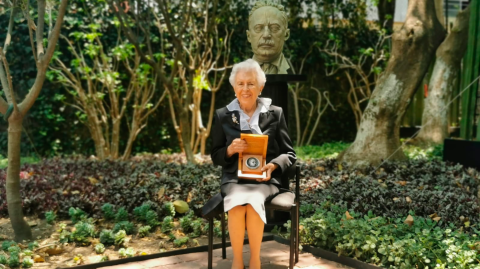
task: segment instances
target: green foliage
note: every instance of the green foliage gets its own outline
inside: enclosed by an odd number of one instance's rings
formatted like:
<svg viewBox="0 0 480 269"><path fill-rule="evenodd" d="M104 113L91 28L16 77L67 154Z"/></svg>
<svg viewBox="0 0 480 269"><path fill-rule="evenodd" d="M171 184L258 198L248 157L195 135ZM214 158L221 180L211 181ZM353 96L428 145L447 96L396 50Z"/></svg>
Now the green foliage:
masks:
<svg viewBox="0 0 480 269"><path fill-rule="evenodd" d="M4 255L0 254L0 264L5 265L7 265L7 257Z"/></svg>
<svg viewBox="0 0 480 269"><path fill-rule="evenodd" d="M168 216L164 218L162 223L161 226L161 230L163 233L167 233L171 232L174 227L173 220L174 219L170 216Z"/></svg>
<svg viewBox="0 0 480 269"><path fill-rule="evenodd" d="M480 223L480 204L477 198L480 181L480 173L473 169L464 168L460 165L453 165L439 161L430 161L424 159L398 163L385 163L379 169L373 170L377 167L369 167L362 171L338 163L334 160L321 160L302 165L301 169L305 175L305 180L301 187L302 204L311 204L315 207L323 202L327 202L345 207L349 210L365 215L370 211L379 216L387 216L395 218L408 215L411 210L418 216L426 218L435 213L442 218L442 226L446 226L451 223L468 231L472 228L467 224ZM302 214L309 214L312 210L301 207Z"/></svg>
<svg viewBox="0 0 480 269"><path fill-rule="evenodd" d="M135 252L133 248L130 247L126 249L124 248L120 248L119 251L119 256L122 257L133 257L135 254Z"/></svg>
<svg viewBox="0 0 480 269"><path fill-rule="evenodd" d="M151 209L151 207L150 203L143 203L141 206L137 207L135 207L134 212L135 217L140 221L145 221L146 219L147 212Z"/></svg>
<svg viewBox="0 0 480 269"><path fill-rule="evenodd" d="M128 234L130 235L131 234L134 232L134 225L132 222L126 221L120 221L114 225L113 232L115 233L121 230L123 230Z"/></svg>
<svg viewBox="0 0 480 269"><path fill-rule="evenodd" d="M116 246L120 246L124 244L125 242L126 236L126 232L123 230L121 230L117 232L114 237L114 242Z"/></svg>
<svg viewBox="0 0 480 269"><path fill-rule="evenodd" d="M165 216L169 216L174 217L176 212L175 209L175 207L172 202L168 202L164 204L162 208L163 212L163 213Z"/></svg>
<svg viewBox="0 0 480 269"><path fill-rule="evenodd" d="M159 223L158 218L158 214L153 210L148 210L145 217L147 225L154 227L158 225Z"/></svg>
<svg viewBox="0 0 480 269"><path fill-rule="evenodd" d="M15 241L11 241L5 240L7 241L3 241L2 244L2 250L4 251L8 251L9 248L13 246L16 246L17 245Z"/></svg>
<svg viewBox="0 0 480 269"><path fill-rule="evenodd" d="M407 157L411 160L419 160L423 159L432 160L442 160L443 158L443 144L439 144L441 145L437 145L429 147L425 149L418 147L410 145L403 146L403 150Z"/></svg>
<svg viewBox="0 0 480 269"><path fill-rule="evenodd" d="M452 231L453 225L447 228L442 228L439 222L434 221L429 218L415 217L412 227L404 223L405 217L399 218L387 218L369 213L363 217L355 212L349 211L353 219L346 219L346 208L325 203L320 205L314 215L300 220L300 224L303 228L300 232L300 239L302 244L310 245L337 252L341 255L354 258L386 268L473 268L478 265L478 247L475 243L480 231L476 230L471 234L460 231ZM284 225L290 230L290 222Z"/></svg>
<svg viewBox="0 0 480 269"><path fill-rule="evenodd" d="M24 256L32 256L33 255L33 251L28 249L25 249L23 252Z"/></svg>
<svg viewBox="0 0 480 269"><path fill-rule="evenodd" d="M36 241L32 241L34 242L30 242L28 245L28 249L32 251L39 246L38 242Z"/></svg>
<svg viewBox="0 0 480 269"><path fill-rule="evenodd" d="M70 215L71 220L73 223L77 223L78 221L86 219L86 214L82 209L78 208L70 207L68 211L69 217Z"/></svg>
<svg viewBox="0 0 480 269"><path fill-rule="evenodd" d="M14 268L19 267L20 263L20 258L18 253L11 253L10 257L9 258L7 263L9 267Z"/></svg>
<svg viewBox="0 0 480 269"><path fill-rule="evenodd" d="M189 238L187 237L181 237L183 238L176 239L173 243L175 247L181 247L187 244L189 240Z"/></svg>
<svg viewBox="0 0 480 269"><path fill-rule="evenodd" d="M104 244L100 243L99 243L95 245L94 249L97 254L103 254L105 252L105 248Z"/></svg>
<svg viewBox="0 0 480 269"><path fill-rule="evenodd" d="M151 228L151 226L150 226L146 225L148 226L143 226L139 228L138 233L140 237L145 237L149 235Z"/></svg>
<svg viewBox="0 0 480 269"><path fill-rule="evenodd" d="M203 227L203 220L201 219L195 219L197 220L193 220L191 226L193 231L190 234L190 236L194 238L197 237L201 236L203 232L202 225Z"/></svg>
<svg viewBox="0 0 480 269"><path fill-rule="evenodd" d="M114 207L113 205L109 203L105 203L101 208L103 215L106 220L113 220L115 217Z"/></svg>
<svg viewBox="0 0 480 269"><path fill-rule="evenodd" d="M193 219L192 220L193 215L193 211L190 211L190 212L179 220L181 226L184 233L189 233L193 231L192 223Z"/></svg>
<svg viewBox="0 0 480 269"><path fill-rule="evenodd" d="M104 262L109 260L109 256L107 255L102 255L100 259L99 258L99 262Z"/></svg>
<svg viewBox="0 0 480 269"><path fill-rule="evenodd" d="M89 243L89 238L95 236L95 227L93 224L86 222L78 222L75 226L75 230L71 233L71 237L72 241L80 243L85 244Z"/></svg>
<svg viewBox="0 0 480 269"><path fill-rule="evenodd" d="M48 224L53 224L55 221L56 217L56 213L53 211L49 211L45 213L45 217Z"/></svg>
<svg viewBox="0 0 480 269"><path fill-rule="evenodd" d="M119 208L115 216L115 220L118 222L123 221L127 221L129 220L128 211L124 208L126 207L122 207L120 208Z"/></svg>
<svg viewBox="0 0 480 269"><path fill-rule="evenodd" d="M115 243L115 236L113 232L113 231L106 229L102 231L101 232L99 238L101 243L105 245L111 245Z"/></svg>
<svg viewBox="0 0 480 269"><path fill-rule="evenodd" d="M337 158L338 154L347 149L350 145L350 143L338 142L333 142L329 143L325 143L320 146L311 146L295 147L295 151L299 159L306 160L312 159L333 158Z"/></svg>
<svg viewBox="0 0 480 269"><path fill-rule="evenodd" d="M12 255L14 254L18 254L21 253L21 248L19 246L15 245L16 246L12 246L8 248L8 252Z"/></svg>
<svg viewBox="0 0 480 269"><path fill-rule="evenodd" d="M34 262L34 260L33 259L28 257L24 257L22 263L22 268L29 268L33 266Z"/></svg>

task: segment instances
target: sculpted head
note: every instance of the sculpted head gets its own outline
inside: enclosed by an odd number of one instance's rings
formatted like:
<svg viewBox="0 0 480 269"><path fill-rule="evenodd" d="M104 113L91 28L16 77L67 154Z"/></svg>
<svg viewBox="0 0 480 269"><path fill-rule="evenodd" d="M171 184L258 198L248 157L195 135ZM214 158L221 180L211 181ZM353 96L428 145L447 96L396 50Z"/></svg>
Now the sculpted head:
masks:
<svg viewBox="0 0 480 269"><path fill-rule="evenodd" d="M269 1L257 1L251 11L248 21L247 39L251 44L253 52L258 59L264 62L271 62L277 58L282 53L284 42L289 38L290 34L287 23L287 17L283 6Z"/></svg>

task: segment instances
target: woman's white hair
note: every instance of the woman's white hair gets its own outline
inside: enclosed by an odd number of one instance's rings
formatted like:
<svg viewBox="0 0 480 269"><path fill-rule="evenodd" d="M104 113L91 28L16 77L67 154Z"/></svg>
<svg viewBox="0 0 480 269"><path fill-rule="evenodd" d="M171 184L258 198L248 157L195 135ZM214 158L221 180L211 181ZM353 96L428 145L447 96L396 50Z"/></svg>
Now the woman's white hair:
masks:
<svg viewBox="0 0 480 269"><path fill-rule="evenodd" d="M248 59L242 62L241 62L234 65L230 76L229 81L232 86L234 86L237 73L240 71L246 72L253 71L256 73L257 78L257 82L259 86L264 86L266 82L266 78L265 74L258 63L254 60L252 59Z"/></svg>

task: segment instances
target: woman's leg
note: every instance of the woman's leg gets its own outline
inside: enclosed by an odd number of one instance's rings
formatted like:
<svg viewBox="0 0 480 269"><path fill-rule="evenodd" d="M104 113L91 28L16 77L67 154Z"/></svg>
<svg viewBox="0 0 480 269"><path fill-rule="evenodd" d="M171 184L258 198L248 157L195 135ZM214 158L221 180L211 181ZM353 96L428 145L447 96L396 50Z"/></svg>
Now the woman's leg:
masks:
<svg viewBox="0 0 480 269"><path fill-rule="evenodd" d="M230 239L233 251L233 258L232 269L244 269L243 256L243 245L245 234L245 226L246 206L237 206L232 208L232 209L228 211L228 226L230 237Z"/></svg>
<svg viewBox="0 0 480 269"><path fill-rule="evenodd" d="M264 223L258 214L249 203L246 207L247 216L246 223L251 255L249 266L249 269L261 269L260 255L260 251L264 228Z"/></svg>

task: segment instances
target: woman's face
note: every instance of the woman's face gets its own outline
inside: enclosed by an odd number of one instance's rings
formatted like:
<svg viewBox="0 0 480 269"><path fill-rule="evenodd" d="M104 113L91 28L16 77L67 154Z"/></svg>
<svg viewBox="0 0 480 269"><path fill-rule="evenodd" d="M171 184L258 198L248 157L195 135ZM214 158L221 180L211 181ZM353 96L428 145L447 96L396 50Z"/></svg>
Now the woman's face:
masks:
<svg viewBox="0 0 480 269"><path fill-rule="evenodd" d="M234 90L237 97L241 106L245 108L249 108L253 107L256 102L257 98L263 89L263 85L261 88L257 81L257 77L255 71L239 71L236 75L235 79Z"/></svg>

